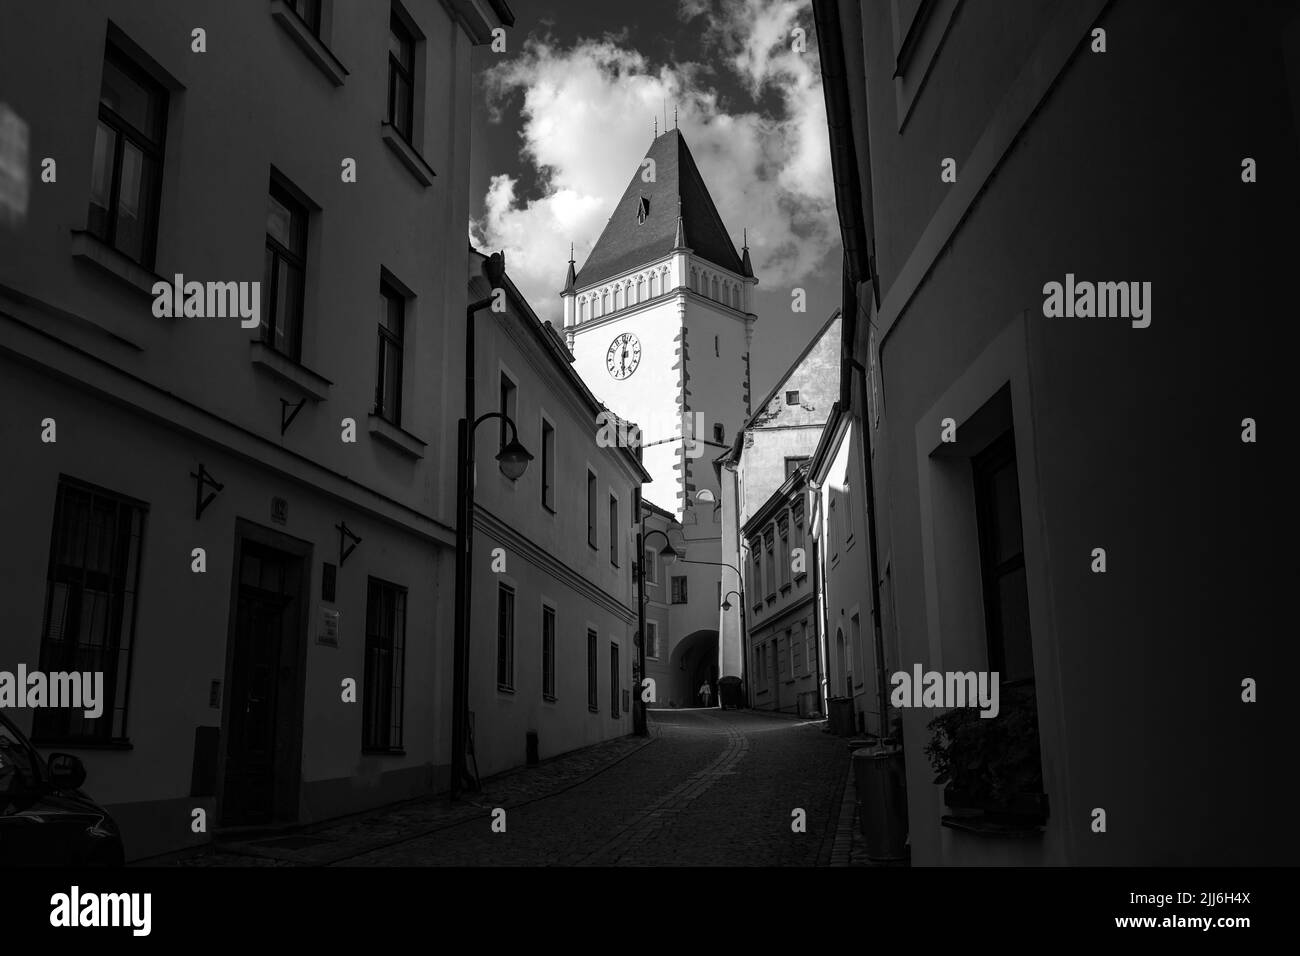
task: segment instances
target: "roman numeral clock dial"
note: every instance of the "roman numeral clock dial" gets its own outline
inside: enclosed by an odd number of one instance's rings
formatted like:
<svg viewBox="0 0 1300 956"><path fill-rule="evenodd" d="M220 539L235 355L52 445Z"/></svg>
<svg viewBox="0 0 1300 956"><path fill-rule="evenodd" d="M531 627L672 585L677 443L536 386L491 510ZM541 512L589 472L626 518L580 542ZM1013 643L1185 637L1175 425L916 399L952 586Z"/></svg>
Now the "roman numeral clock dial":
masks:
<svg viewBox="0 0 1300 956"><path fill-rule="evenodd" d="M612 377L616 380L622 380L627 378L635 371L639 364L641 353L641 348L639 340L635 334L625 332L615 337L607 353L607 369Z"/></svg>

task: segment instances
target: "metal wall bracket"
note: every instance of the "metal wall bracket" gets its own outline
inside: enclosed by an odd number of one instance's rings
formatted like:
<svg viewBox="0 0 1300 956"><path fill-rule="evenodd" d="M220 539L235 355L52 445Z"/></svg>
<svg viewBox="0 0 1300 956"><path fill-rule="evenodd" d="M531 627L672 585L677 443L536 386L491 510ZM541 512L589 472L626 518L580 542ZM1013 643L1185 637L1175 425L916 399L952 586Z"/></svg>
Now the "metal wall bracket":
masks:
<svg viewBox="0 0 1300 956"><path fill-rule="evenodd" d="M224 484L217 482L213 476L207 471L201 462L198 467L198 473L191 472L190 477L196 479L195 512L195 521L200 520L202 513L207 507L224 488ZM209 487L216 489L205 497L204 490Z"/></svg>
<svg viewBox="0 0 1300 956"><path fill-rule="evenodd" d="M281 407L281 427L280 432L282 437L302 409L306 401L305 397L295 404L290 402L282 398L280 399ZM292 408L291 412L288 411Z"/></svg>
<svg viewBox="0 0 1300 956"><path fill-rule="evenodd" d="M335 527L340 532L339 551L339 568L345 564L347 558L361 542L362 538L354 534L347 526L345 522L342 522Z"/></svg>

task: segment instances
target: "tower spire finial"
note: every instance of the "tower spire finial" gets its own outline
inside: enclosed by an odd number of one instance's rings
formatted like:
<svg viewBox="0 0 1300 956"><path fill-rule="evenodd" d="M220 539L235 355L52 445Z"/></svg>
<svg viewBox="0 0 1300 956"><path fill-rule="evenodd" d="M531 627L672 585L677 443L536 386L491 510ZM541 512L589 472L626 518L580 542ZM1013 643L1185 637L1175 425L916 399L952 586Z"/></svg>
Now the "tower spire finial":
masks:
<svg viewBox="0 0 1300 956"><path fill-rule="evenodd" d="M676 130L678 127L678 112L676 104L674 110L674 129Z"/></svg>
<svg viewBox="0 0 1300 956"><path fill-rule="evenodd" d="M657 114L654 118L654 137L657 138L658 136L658 118Z"/></svg>

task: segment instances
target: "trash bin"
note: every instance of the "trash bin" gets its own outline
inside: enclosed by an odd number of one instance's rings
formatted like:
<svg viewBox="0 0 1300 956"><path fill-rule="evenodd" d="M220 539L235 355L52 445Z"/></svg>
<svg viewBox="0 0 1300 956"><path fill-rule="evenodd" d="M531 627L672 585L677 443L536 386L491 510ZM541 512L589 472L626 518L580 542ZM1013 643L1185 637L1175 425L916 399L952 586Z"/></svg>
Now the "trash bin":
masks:
<svg viewBox="0 0 1300 956"><path fill-rule="evenodd" d="M848 737L854 736L856 732L854 724L853 704L851 698L843 697L831 697L829 701L829 715L828 725L831 733L839 736Z"/></svg>
<svg viewBox="0 0 1300 956"><path fill-rule="evenodd" d="M881 862L906 860L907 817L906 787L902 749L893 743L853 751L852 758L860 828L869 860Z"/></svg>
<svg viewBox="0 0 1300 956"><path fill-rule="evenodd" d="M740 678L733 675L729 675L720 679L718 683L719 703L724 710L729 707L739 709L743 707L742 682Z"/></svg>

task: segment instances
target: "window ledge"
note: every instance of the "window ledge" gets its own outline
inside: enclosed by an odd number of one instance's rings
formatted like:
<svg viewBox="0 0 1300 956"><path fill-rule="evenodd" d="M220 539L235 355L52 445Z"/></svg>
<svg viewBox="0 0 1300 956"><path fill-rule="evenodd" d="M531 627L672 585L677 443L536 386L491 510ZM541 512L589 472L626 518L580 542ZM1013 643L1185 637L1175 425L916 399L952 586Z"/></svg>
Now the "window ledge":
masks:
<svg viewBox="0 0 1300 956"><path fill-rule="evenodd" d="M250 350L251 360L254 367L295 388L305 396L316 401L325 400L332 385L330 381L258 340L252 340Z"/></svg>
<svg viewBox="0 0 1300 956"><path fill-rule="evenodd" d="M431 186L436 175L434 171L414 147L388 122L384 120L381 124L381 137L388 146L397 156L420 185L424 187Z"/></svg>
<svg viewBox="0 0 1300 956"><path fill-rule="evenodd" d="M74 257L94 264L134 288L152 297L155 283L167 282L152 271L141 266L88 231L74 229L71 233L71 253Z"/></svg>
<svg viewBox="0 0 1300 956"><path fill-rule="evenodd" d="M406 756L406 751L402 748L363 748L361 752L365 755L374 756Z"/></svg>
<svg viewBox="0 0 1300 956"><path fill-rule="evenodd" d="M941 825L955 831L968 833L987 838L1029 839L1041 836L1046 831L1044 826L1027 823L1006 823L990 821L982 815L966 816L945 815L941 817Z"/></svg>
<svg viewBox="0 0 1300 956"><path fill-rule="evenodd" d="M551 703L557 703L557 697L553 695L549 695L543 694L543 698L544 702Z"/></svg>
<svg viewBox="0 0 1300 956"><path fill-rule="evenodd" d="M780 591L781 595L787 595L791 590L792 586L789 582L781 586Z"/></svg>
<svg viewBox="0 0 1300 956"><path fill-rule="evenodd" d="M282 0L272 0L270 11L272 16L279 24L301 48L308 57L335 86L342 86L349 72L321 39L315 36L297 14Z"/></svg>
<svg viewBox="0 0 1300 956"><path fill-rule="evenodd" d="M516 693L514 688L498 684L497 689L498 693L507 694L512 696Z"/></svg>
<svg viewBox="0 0 1300 956"><path fill-rule="evenodd" d="M807 572L801 572L795 576L794 581L797 584L801 584L807 577Z"/></svg>
<svg viewBox="0 0 1300 956"><path fill-rule="evenodd" d="M423 459L426 446L425 442L398 426L371 412L368 422L370 435L393 448L405 456L414 460Z"/></svg>
<svg viewBox="0 0 1300 956"><path fill-rule="evenodd" d="M599 714L600 712L598 707L593 707L589 705L588 708L589 713L594 714Z"/></svg>

